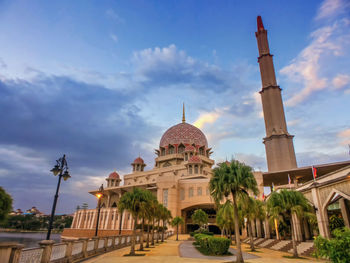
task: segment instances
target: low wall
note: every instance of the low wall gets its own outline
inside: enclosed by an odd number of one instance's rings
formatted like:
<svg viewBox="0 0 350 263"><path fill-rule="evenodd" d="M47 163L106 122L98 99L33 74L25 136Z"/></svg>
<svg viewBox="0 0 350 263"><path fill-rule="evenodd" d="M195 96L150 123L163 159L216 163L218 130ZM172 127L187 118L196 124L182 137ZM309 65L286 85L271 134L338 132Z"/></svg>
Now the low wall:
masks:
<svg viewBox="0 0 350 263"><path fill-rule="evenodd" d="M111 236L87 238L87 237L71 240L66 239L59 243L55 244L54 240L44 240L39 243L39 247L29 248L23 248L23 245L11 242L0 242L0 263L60 263L79 262L91 257L98 255L127 246L130 246L133 238L131 235L122 235L120 236ZM136 244L140 243L140 232L136 237L135 242ZM173 234L171 231L166 232L164 237L167 238ZM161 231L159 234L161 237Z"/></svg>
<svg viewBox="0 0 350 263"><path fill-rule="evenodd" d="M69 228L65 228L62 233L61 236L62 238L73 237L79 238L82 237L86 237L90 238L95 236L95 230L93 229L81 229ZM98 236L101 237L111 236L115 236L119 235L119 230L98 230ZM121 234L124 235L130 235L132 234L132 230L122 230Z"/></svg>

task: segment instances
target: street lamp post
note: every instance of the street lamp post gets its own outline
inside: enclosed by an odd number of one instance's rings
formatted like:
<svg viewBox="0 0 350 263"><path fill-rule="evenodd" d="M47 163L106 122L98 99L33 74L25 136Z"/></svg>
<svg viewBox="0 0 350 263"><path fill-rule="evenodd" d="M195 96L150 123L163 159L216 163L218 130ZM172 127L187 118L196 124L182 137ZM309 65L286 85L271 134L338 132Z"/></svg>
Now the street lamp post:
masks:
<svg viewBox="0 0 350 263"><path fill-rule="evenodd" d="M62 176L64 180L65 181L71 177L68 171L68 167L65 154L63 157L57 160L56 159L56 164L53 169L49 170L55 175L53 176L58 176L58 182L56 190L56 195L55 193L52 209L47 235L46 240L49 240L50 238L55 211L58 197L59 190L61 182Z"/></svg>
<svg viewBox="0 0 350 263"><path fill-rule="evenodd" d="M99 191L100 192L96 193L96 197L98 198L98 206L97 219L96 223L95 236L97 236L98 232L99 219L100 215L101 203L101 199L103 195L104 188L103 187L103 183L99 189Z"/></svg>

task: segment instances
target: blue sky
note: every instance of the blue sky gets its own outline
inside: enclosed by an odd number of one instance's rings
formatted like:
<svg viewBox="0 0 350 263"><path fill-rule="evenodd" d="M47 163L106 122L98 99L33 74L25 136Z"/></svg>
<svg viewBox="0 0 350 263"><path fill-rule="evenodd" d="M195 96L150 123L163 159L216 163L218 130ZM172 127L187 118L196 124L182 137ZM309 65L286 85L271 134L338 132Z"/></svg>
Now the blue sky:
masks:
<svg viewBox="0 0 350 263"><path fill-rule="evenodd" d="M252 165L255 169L266 170L265 152L262 142L265 132L258 91L261 87L255 35L257 15L261 15L269 36L271 53L273 54L278 82L282 89L289 132L295 135L295 147L299 166L345 160L349 160L348 147L350 140L350 118L348 102L350 98L350 6L348 0L300 1L26 1L0 1L0 121L2 129L0 136L0 182L14 198L14 208L26 209L33 205L44 211L49 212L57 180L49 172L56 159L66 152L72 176L71 181L63 182L57 213L72 212L76 206L86 201L93 208L96 200L86 192L102 184L106 176L115 169L121 174L130 173L130 162L140 154L151 169L154 163L154 148L158 147L160 138L167 128L181 121L182 101L186 104L187 122L194 124L204 131L214 152L213 158L218 162L233 157Z"/></svg>

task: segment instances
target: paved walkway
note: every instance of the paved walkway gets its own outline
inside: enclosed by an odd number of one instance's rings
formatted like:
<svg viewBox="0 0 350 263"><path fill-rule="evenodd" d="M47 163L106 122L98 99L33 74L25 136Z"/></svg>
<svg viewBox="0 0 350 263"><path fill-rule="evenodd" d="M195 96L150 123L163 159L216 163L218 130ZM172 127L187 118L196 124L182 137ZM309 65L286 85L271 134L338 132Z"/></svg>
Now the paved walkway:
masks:
<svg viewBox="0 0 350 263"><path fill-rule="evenodd" d="M131 247L127 247L110 252L85 261L87 263L133 263L131 262L154 263L164 262L168 263L185 262L193 263L191 262L208 263L217 263L228 262L227 258L213 259L208 259L204 256L201 255L201 258L185 257L181 257L179 249L181 243L187 244L188 235L180 235L179 237L180 241L175 241L176 236L173 236L163 243L159 244L152 248L147 249L147 251L137 251L137 254L145 254L144 256L128 257L124 257L124 255L129 253ZM300 259L296 260L282 257L290 254L283 252L260 248L257 250L260 252L250 252L248 245L244 244L242 246L244 254L248 254L255 256L255 258L250 258L245 262L254 263L311 263L322 262L311 259L304 260ZM139 244L135 247L138 248Z"/></svg>
<svg viewBox="0 0 350 263"><path fill-rule="evenodd" d="M193 241L185 241L180 244L179 249L179 253L181 257L190 258L208 259L212 260L231 261L235 261L237 256L233 256L236 254L236 249L230 247L229 251L234 255L230 256L208 256L204 255L197 250L193 245ZM243 252L243 256L244 260L249 259L254 259L260 257L252 254L244 253Z"/></svg>

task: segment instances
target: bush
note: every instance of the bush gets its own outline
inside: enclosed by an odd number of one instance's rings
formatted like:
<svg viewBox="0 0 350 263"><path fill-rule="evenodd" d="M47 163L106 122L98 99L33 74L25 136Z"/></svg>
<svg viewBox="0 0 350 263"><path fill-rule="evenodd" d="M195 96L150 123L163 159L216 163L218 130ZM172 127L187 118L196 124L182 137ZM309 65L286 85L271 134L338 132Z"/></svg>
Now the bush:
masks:
<svg viewBox="0 0 350 263"><path fill-rule="evenodd" d="M320 257L329 259L335 263L350 263L350 228L343 228L341 229L337 229L333 231L334 239L326 239L320 236L317 237L314 242L316 249L316 257Z"/></svg>
<svg viewBox="0 0 350 263"><path fill-rule="evenodd" d="M190 234L190 236L194 237L194 235L200 233L200 234L204 234L212 236L215 234L212 232L210 232L206 230L200 229L196 230L193 232L188 233Z"/></svg>
<svg viewBox="0 0 350 263"><path fill-rule="evenodd" d="M215 237L208 235L199 233L194 235L194 237L196 241L196 245L199 245L201 252L202 252L207 255L223 255L228 253L228 251L230 244L230 240L226 238L219 237Z"/></svg>
<svg viewBox="0 0 350 263"><path fill-rule="evenodd" d="M210 237L209 239L208 237L209 252L210 250L212 254L217 255L222 255L227 254L229 248L231 243L229 239L221 237Z"/></svg>

